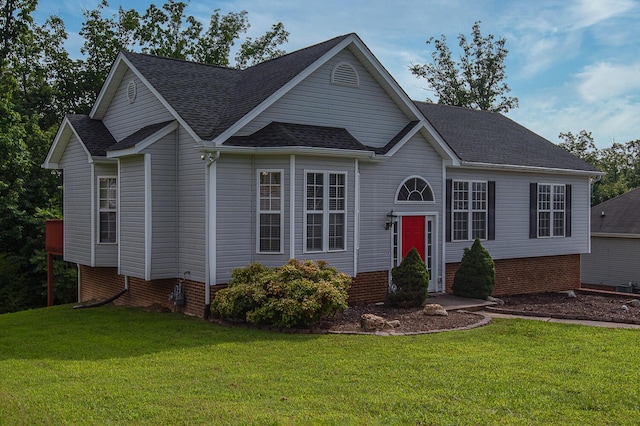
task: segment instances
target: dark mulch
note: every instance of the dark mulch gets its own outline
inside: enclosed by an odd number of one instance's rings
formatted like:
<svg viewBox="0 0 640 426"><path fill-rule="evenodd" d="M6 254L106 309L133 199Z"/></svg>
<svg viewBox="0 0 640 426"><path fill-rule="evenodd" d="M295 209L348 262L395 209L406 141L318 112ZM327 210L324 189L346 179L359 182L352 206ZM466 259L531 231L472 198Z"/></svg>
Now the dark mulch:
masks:
<svg viewBox="0 0 640 426"><path fill-rule="evenodd" d="M547 293L500 297L506 304L493 310L500 310L510 313L522 313L530 315L559 318L590 320L640 324L640 295L606 294L589 293L578 291L575 298L569 297L567 293Z"/></svg>

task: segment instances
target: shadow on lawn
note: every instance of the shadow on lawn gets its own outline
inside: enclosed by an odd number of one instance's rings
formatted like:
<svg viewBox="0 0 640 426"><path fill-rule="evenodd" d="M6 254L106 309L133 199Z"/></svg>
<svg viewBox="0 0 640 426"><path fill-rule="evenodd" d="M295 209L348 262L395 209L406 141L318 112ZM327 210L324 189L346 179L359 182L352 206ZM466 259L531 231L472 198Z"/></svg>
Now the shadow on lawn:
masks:
<svg viewBox="0 0 640 426"><path fill-rule="evenodd" d="M153 353L201 347L205 350L209 346L213 352L216 345L228 343L250 343L262 341L274 341L291 343L308 341L320 337L312 334L288 334L216 325L200 319L179 314L154 313L135 308L108 306L93 309L73 310L71 305L53 307L0 315L0 360L19 359L98 360L102 359L135 357Z"/></svg>

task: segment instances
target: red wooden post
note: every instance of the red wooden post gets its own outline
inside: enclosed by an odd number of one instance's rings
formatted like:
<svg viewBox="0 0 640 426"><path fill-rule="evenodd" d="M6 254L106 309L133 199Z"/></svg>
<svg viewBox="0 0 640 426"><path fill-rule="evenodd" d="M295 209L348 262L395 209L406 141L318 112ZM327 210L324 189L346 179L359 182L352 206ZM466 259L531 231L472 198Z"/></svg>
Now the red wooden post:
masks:
<svg viewBox="0 0 640 426"><path fill-rule="evenodd" d="M47 306L49 307L54 305L54 284L53 261L53 254L47 252L47 275L48 279L47 296Z"/></svg>

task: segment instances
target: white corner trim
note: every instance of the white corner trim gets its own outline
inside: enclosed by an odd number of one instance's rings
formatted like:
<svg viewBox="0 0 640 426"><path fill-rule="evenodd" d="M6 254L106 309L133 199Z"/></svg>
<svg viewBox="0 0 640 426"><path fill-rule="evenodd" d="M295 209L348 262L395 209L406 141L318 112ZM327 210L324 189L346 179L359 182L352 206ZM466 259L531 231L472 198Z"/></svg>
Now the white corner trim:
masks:
<svg viewBox="0 0 640 426"><path fill-rule="evenodd" d="M295 238L296 208L295 192L296 172L296 160L295 155L290 155L289 186L289 202L290 206L289 219L289 228L290 236L289 240L290 250L290 259L295 259Z"/></svg>
<svg viewBox="0 0 640 426"><path fill-rule="evenodd" d="M151 154L149 153L144 154L144 167L145 201L144 205L145 217L145 280L149 281L151 278L152 243L152 186Z"/></svg>
<svg viewBox="0 0 640 426"><path fill-rule="evenodd" d="M95 247L97 242L96 237L96 225L97 227L96 218L98 211L96 208L96 198L100 196L96 191L96 183L95 166L92 162L90 165L90 175L91 179L90 190L91 194L90 209L91 212L90 217L90 224L91 228L90 233L90 266L95 268Z"/></svg>
<svg viewBox="0 0 640 426"><path fill-rule="evenodd" d="M358 270L358 260L360 237L360 183L359 160L355 158L354 163L354 219L353 264L353 277L357 276Z"/></svg>
<svg viewBox="0 0 640 426"><path fill-rule="evenodd" d="M121 246L120 242L121 228L121 223L120 219L121 215L121 168L120 159L117 159L117 201L116 224L116 231L117 253L117 262L118 274L122 273L121 272Z"/></svg>

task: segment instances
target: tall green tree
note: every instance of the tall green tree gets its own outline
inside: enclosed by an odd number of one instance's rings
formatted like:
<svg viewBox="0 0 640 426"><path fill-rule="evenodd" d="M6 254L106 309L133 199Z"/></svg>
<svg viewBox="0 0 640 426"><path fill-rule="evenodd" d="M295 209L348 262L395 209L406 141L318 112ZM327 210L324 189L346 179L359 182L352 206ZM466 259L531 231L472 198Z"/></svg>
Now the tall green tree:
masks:
<svg viewBox="0 0 640 426"><path fill-rule="evenodd" d="M606 148L598 149L590 132L583 130L576 134L570 132L560 133L559 137L562 141L558 145L602 171L607 173L592 185L591 206L596 205L640 186L640 140L630 141L626 143L614 143Z"/></svg>
<svg viewBox="0 0 640 426"><path fill-rule="evenodd" d="M505 61L508 51L505 47L506 39L502 38L496 39L493 35L483 36L480 29L480 22L476 22L473 26L470 41L462 32L458 36L458 44L461 51L458 62L453 58L453 54L447 43L446 35L441 35L440 39L431 38L426 41L427 45L433 45L434 49L431 53L432 63L413 65L408 69L416 76L426 78L429 89L434 91L438 99L438 103L443 104L499 112L507 112L511 109L518 107L518 98L506 96L511 91L506 82Z"/></svg>

